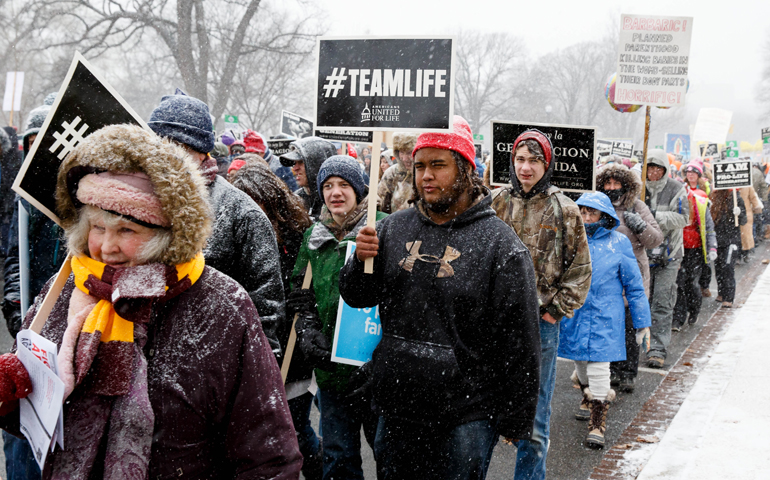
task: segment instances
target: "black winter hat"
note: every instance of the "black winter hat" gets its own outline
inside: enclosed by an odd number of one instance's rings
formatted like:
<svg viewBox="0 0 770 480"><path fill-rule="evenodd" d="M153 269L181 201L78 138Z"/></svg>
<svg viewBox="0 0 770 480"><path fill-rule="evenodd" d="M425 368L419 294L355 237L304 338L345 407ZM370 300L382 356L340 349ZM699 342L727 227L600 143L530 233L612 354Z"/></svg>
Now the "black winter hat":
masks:
<svg viewBox="0 0 770 480"><path fill-rule="evenodd" d="M363 172L359 163L352 157L345 155L334 155L324 161L318 173L317 180L317 187L320 199L323 199L323 184L329 178L335 176L343 179L350 183L356 194L356 201L360 203L367 191L367 187L363 176Z"/></svg>
<svg viewBox="0 0 770 480"><path fill-rule="evenodd" d="M213 150L215 141L211 116L207 104L196 98L184 95L170 95L163 97L160 104L151 113L148 125L159 136L170 139L188 146L198 152L207 153Z"/></svg>

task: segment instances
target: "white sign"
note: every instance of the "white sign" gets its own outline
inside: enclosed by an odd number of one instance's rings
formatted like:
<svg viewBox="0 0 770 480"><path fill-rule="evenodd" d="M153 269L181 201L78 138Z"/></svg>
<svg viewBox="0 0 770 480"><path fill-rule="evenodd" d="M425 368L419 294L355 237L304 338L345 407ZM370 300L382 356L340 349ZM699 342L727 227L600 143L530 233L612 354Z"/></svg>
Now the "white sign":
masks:
<svg viewBox="0 0 770 480"><path fill-rule="evenodd" d="M623 14L621 18L617 66L617 76L614 103L619 104L627 104L661 106L675 106L685 104L693 17L667 17Z"/></svg>
<svg viewBox="0 0 770 480"><path fill-rule="evenodd" d="M726 110L715 108L701 108L699 112L691 141L697 142L703 142L721 144L725 144L727 136L729 132L732 118L732 112Z"/></svg>
<svg viewBox="0 0 770 480"><path fill-rule="evenodd" d="M53 450L54 444L58 442L63 449L63 407L64 383L58 378L57 349L55 344L30 330L26 329L17 334L18 357L30 376L33 390L28 396L20 401L20 429L29 442L37 462L42 470L49 450Z"/></svg>
<svg viewBox="0 0 770 480"><path fill-rule="evenodd" d="M21 100L24 80L24 72L8 72L7 75L5 92L3 106L3 111L20 111Z"/></svg>

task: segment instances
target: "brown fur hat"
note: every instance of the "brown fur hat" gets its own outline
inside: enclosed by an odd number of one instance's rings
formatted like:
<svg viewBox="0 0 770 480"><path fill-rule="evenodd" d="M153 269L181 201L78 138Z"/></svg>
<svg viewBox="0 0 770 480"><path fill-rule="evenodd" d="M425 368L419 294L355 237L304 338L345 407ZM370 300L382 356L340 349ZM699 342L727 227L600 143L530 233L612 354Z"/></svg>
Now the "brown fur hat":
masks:
<svg viewBox="0 0 770 480"><path fill-rule="evenodd" d="M621 204L627 209L632 208L636 199L640 197L642 185L638 176L624 165L622 164L609 163L602 167L597 174L596 182L597 190L602 191L605 183L611 178L620 182L627 192L621 198Z"/></svg>
<svg viewBox="0 0 770 480"><path fill-rule="evenodd" d="M412 152L416 144L418 138L417 134L409 133L396 133L393 137L393 147L394 155L397 156L399 151L403 151Z"/></svg>
<svg viewBox="0 0 770 480"><path fill-rule="evenodd" d="M68 186L76 185L85 174L97 171L105 171L131 173L142 172L149 176L155 193L160 201L164 212L171 221L172 240L161 258L161 262L168 265L175 265L192 260L204 247L211 230L211 216L207 190L200 174L185 150L136 125L113 125L102 128L85 138L65 159L59 169L56 195L57 209L65 229L78 223L79 203Z"/></svg>

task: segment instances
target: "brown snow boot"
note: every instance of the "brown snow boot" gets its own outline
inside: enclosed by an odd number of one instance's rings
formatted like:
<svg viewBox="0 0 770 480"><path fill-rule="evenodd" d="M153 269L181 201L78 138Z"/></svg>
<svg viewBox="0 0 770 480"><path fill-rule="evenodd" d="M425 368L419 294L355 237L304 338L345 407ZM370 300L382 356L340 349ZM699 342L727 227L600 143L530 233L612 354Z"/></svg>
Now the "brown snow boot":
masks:
<svg viewBox="0 0 770 480"><path fill-rule="evenodd" d="M586 437L585 442L586 446L591 448L600 449L604 448L605 442L606 419L610 403L614 400L615 396L614 390L610 390L606 400L602 401L591 398L589 399L590 415L588 429L589 431Z"/></svg>
<svg viewBox="0 0 770 480"><path fill-rule="evenodd" d="M589 420L590 416L590 411L589 404L587 396L587 392L590 392L587 385L584 385L579 382L576 371L573 371L571 378L574 385L578 386L582 394L582 399L578 410L575 415L576 420L585 421Z"/></svg>

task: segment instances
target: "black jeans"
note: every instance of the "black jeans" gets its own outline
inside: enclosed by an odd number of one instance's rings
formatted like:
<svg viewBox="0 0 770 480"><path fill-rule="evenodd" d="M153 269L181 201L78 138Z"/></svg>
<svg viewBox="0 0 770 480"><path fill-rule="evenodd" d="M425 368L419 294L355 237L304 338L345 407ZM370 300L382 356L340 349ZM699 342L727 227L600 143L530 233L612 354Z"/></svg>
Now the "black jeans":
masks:
<svg viewBox="0 0 770 480"><path fill-rule="evenodd" d="M636 330L633 325L633 319L630 310L627 306L625 312L625 334L626 360L622 361L611 362L610 367L611 374L617 375L621 378L636 378L638 371L639 355L640 347L636 342Z"/></svg>
<svg viewBox="0 0 770 480"><path fill-rule="evenodd" d="M735 295L735 284L734 267L737 260L741 253L739 244L737 249L732 251L729 262L727 262L728 258L728 253L730 245L718 246L718 257L715 263L715 271L718 288L718 295L722 297L722 301L727 302L733 302Z"/></svg>
<svg viewBox="0 0 770 480"><path fill-rule="evenodd" d="M700 311L702 302L702 296L699 286L699 282L704 261L704 257L702 248L687 248L685 251L682 263L677 276L677 301L674 308L674 314L672 322L672 326L681 328L685 323L689 314L692 323L694 323Z"/></svg>

